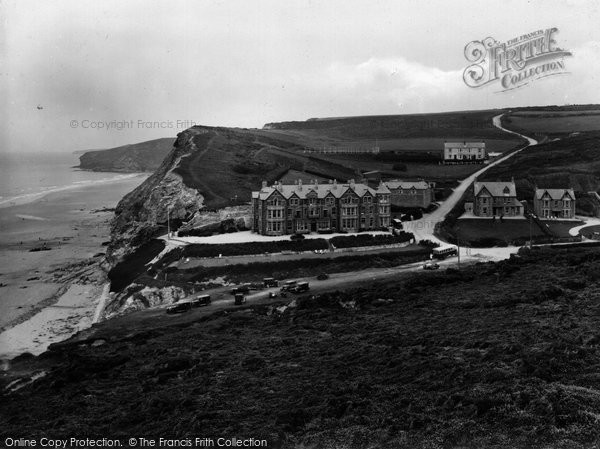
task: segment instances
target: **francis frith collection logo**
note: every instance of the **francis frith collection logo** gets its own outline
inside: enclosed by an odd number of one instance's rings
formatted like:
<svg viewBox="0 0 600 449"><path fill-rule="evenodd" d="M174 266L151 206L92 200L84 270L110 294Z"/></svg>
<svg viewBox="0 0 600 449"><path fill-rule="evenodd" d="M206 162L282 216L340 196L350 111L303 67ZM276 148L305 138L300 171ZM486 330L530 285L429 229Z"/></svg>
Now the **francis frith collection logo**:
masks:
<svg viewBox="0 0 600 449"><path fill-rule="evenodd" d="M471 64L463 71L463 78L466 85L472 88L482 87L497 82L502 86L501 92L525 86L531 82L545 77L567 73L564 58L572 55L571 52L558 47L555 38L558 29L554 27L532 32L510 40L504 43L500 43L490 36L480 41L473 41L465 46L464 53L466 58Z"/></svg>

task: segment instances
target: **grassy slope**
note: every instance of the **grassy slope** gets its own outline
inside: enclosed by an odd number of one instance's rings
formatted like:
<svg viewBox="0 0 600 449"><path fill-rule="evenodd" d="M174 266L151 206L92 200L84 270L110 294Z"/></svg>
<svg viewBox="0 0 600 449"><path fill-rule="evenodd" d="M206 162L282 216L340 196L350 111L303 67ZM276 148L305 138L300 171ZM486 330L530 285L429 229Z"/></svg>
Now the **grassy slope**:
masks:
<svg viewBox="0 0 600 449"><path fill-rule="evenodd" d="M600 436L597 418L600 408L600 301L600 251L551 249L498 264L481 264L465 271L421 273L399 281L300 301L297 307L279 313L265 305L212 315L197 322L155 329L135 335L106 330L107 345L94 346L75 344L34 363L53 366L51 372L32 386L0 399L0 437L23 435L27 437L81 435L117 436L146 435L166 437L207 436L268 438L270 447L420 448L465 447L581 447Z"/></svg>
<svg viewBox="0 0 600 449"><path fill-rule="evenodd" d="M171 150L174 142L174 138L164 138L118 147L113 149L89 151L80 156L80 168L85 169L101 171L120 171L129 172L154 171L159 167L163 160Z"/></svg>
<svg viewBox="0 0 600 449"><path fill-rule="evenodd" d="M577 191L584 192L600 189L600 132L586 132L578 135L549 142L530 148L513 157L506 162L490 169L484 176L484 180L509 179L514 176L517 183L517 193L519 198L531 201L533 197L534 186L550 188L554 187L558 188L567 186L572 187Z"/></svg>
<svg viewBox="0 0 600 449"><path fill-rule="evenodd" d="M556 137L564 137L574 132L596 131L600 131L600 105L581 105L577 107L549 107L527 108L518 108L505 115L502 120L505 127L526 135L541 137L546 136L551 138Z"/></svg>
<svg viewBox="0 0 600 449"><path fill-rule="evenodd" d="M251 191L259 188L263 179L270 183L281 178L288 169L311 170L326 176L344 180L352 178L354 171L341 165L324 161L313 160L307 156L297 155L286 149L289 145L285 142L260 138L250 131L235 130L222 128L215 128L210 131L214 134L207 143L201 135L194 138L197 149L184 158L174 171L181 175L185 184L189 187L195 188L204 196L206 205L212 209L231 205L236 197L238 202L250 202Z"/></svg>

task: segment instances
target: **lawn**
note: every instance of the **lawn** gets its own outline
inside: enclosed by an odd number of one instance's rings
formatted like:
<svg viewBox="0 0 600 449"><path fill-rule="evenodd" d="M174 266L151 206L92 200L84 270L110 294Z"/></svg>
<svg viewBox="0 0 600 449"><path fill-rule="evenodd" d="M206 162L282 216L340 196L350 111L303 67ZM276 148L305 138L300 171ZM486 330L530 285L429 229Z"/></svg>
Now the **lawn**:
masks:
<svg viewBox="0 0 600 449"><path fill-rule="evenodd" d="M489 240L499 244L502 242L508 244L514 240L524 239L529 240L530 232L530 224L528 220L524 219L505 219L502 223L498 218L494 221L487 219L459 219L457 223L459 239L467 244L471 243L474 246L481 246L476 243ZM533 237L541 237L545 235L534 222L531 228Z"/></svg>
<svg viewBox="0 0 600 449"><path fill-rule="evenodd" d="M542 222L548 225L548 227L553 234L558 237L570 237L569 231L571 228L583 225L585 223L581 221L556 221L552 220L552 221L547 220Z"/></svg>

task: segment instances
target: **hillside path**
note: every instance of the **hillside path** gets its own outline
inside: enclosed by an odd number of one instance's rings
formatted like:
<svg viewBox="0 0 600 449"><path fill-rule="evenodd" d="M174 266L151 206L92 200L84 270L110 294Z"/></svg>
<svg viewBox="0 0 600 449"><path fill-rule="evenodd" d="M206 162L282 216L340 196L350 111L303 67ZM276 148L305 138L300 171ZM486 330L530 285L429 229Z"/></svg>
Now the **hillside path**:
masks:
<svg viewBox="0 0 600 449"><path fill-rule="evenodd" d="M491 168L505 161L529 147L537 144L537 141L527 136L506 129L501 126L501 118L503 114L493 117L493 125L505 132L516 135L527 140L528 144L517 150L487 165L464 180L456 187L451 195L434 211L430 214L424 215L421 219L403 223L405 230L414 234L417 241L422 240L430 240L443 245L447 243L435 236L434 232L436 224L442 222L448 213L453 209L465 192L472 184L476 178L480 176Z"/></svg>

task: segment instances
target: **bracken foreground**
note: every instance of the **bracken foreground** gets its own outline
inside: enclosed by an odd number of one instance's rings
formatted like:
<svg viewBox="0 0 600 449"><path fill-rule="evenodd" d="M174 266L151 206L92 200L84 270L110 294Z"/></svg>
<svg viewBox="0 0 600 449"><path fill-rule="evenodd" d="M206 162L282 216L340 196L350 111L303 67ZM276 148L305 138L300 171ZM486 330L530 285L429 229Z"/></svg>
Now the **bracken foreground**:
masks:
<svg viewBox="0 0 600 449"><path fill-rule="evenodd" d="M212 314L195 321L140 332L114 333L109 339L61 344L39 358L22 358L14 362L14 371L45 368L49 373L29 386L0 398L0 437L95 435L101 437L153 436L158 437L242 437L267 438L270 447L393 448L497 447L591 447L600 438L600 249L575 247L522 250L520 255L499 263L480 263L465 269L413 274L393 282L313 297L305 296L290 304L251 306Z"/></svg>

